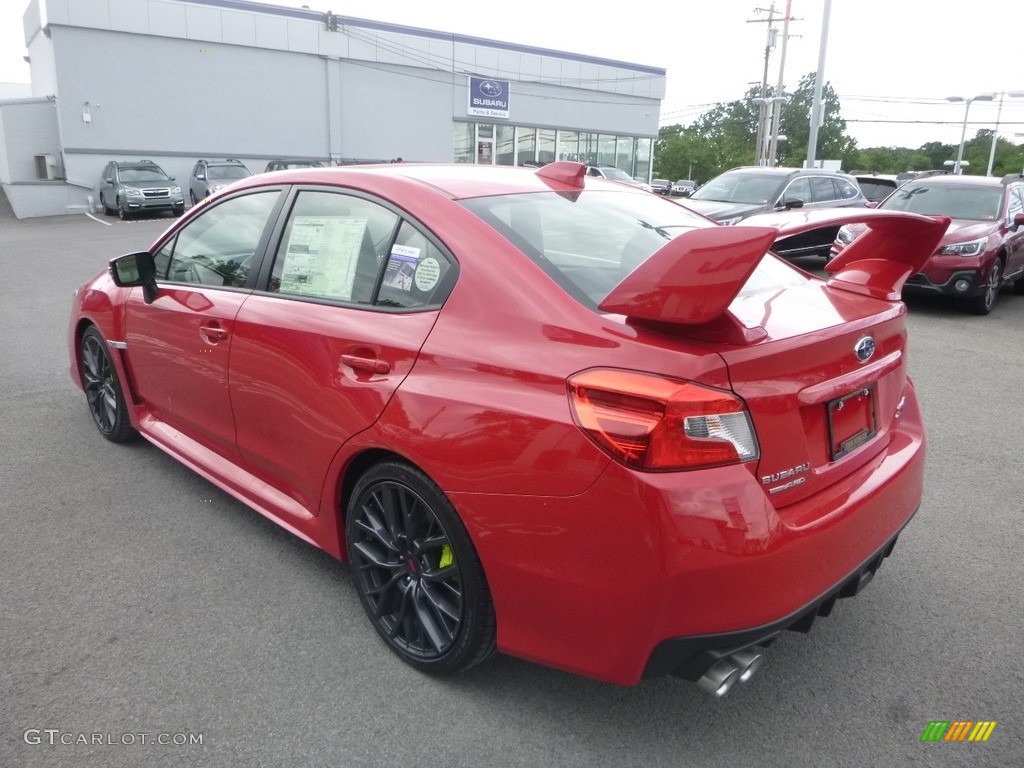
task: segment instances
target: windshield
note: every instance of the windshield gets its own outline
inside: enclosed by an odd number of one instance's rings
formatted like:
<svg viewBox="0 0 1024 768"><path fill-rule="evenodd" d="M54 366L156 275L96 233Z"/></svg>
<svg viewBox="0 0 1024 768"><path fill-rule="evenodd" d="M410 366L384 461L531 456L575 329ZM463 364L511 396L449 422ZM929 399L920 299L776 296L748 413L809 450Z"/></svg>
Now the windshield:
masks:
<svg viewBox="0 0 1024 768"><path fill-rule="evenodd" d="M867 200L875 202L881 201L893 191L897 186L897 182L893 181L874 179L857 179L862 192Z"/></svg>
<svg viewBox="0 0 1024 768"><path fill-rule="evenodd" d="M691 200L704 200L734 203L763 205L774 201L785 178L775 174L741 173L728 172L713 179L691 195Z"/></svg>
<svg viewBox="0 0 1024 768"><path fill-rule="evenodd" d="M879 207L888 210L904 211L926 215L939 215L959 219L986 221L993 221L999 218L1003 188L962 185L929 185L925 182L918 183L910 182L895 192Z"/></svg>
<svg viewBox="0 0 1024 768"><path fill-rule="evenodd" d="M566 195L550 192L476 198L463 201L464 206L495 229L542 268L569 294L594 310L621 280L670 240L690 230L709 226L707 220L662 197L628 192L586 191L580 194ZM743 293L779 288L778 264L788 280L804 281L796 272L777 260L764 258Z"/></svg>
<svg viewBox="0 0 1024 768"><path fill-rule="evenodd" d="M237 179L249 177L250 173L244 167L235 165L227 165L223 166L208 166L208 177L211 179Z"/></svg>
<svg viewBox="0 0 1024 768"><path fill-rule="evenodd" d="M143 168L119 168L119 177L121 182L154 182L169 181L169 177L158 167L147 167Z"/></svg>
<svg viewBox="0 0 1024 768"><path fill-rule="evenodd" d="M612 167L606 167L601 169L605 177L612 180L633 182L633 178L620 169Z"/></svg>

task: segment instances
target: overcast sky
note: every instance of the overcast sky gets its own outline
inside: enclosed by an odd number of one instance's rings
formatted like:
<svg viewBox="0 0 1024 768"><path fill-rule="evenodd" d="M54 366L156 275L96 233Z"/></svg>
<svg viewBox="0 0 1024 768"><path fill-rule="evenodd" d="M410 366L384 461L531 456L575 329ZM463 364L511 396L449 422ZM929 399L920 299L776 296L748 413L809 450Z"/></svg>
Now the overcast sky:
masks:
<svg viewBox="0 0 1024 768"><path fill-rule="evenodd" d="M948 96L970 97L987 92L1024 91L1024 4L1018 0L976 0L961 2L926 0L833 0L824 75L839 95L848 130L861 146L918 146L927 141L959 143L965 105L946 102ZM579 53L666 68L667 93L661 107L661 124L688 123L714 103L737 99L762 78L767 24L747 21L768 18L755 9L771 5L755 0L630 0L623 2L558 3L547 0L517 0L512 3L459 0L280 0L279 5L304 6L336 13ZM794 89L800 77L818 68L824 0L793 0L785 71L785 87ZM21 18L27 4L21 0L0 0L0 82L28 82ZM1001 110L1000 135L1016 143L1023 143L1024 98L1006 97ZM968 138L979 128L994 128L999 102L977 102L970 107ZM770 60L769 83L777 83L781 53L781 36ZM776 0L777 16L783 17L787 0Z"/></svg>

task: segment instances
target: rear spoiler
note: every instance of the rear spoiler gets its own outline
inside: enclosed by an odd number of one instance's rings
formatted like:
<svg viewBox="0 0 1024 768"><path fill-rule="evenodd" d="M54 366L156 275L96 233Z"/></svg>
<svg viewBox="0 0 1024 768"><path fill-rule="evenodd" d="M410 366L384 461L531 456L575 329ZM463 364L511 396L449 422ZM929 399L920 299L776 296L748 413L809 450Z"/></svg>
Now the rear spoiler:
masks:
<svg viewBox="0 0 1024 768"><path fill-rule="evenodd" d="M787 212L749 217L740 226L718 226L692 230L672 239L624 278L598 306L602 311L620 314L639 324L662 328L687 326L687 334L709 340L749 345L766 335L763 329L746 327L728 309L766 252L780 239L822 228L837 229L845 224L863 223L869 228L828 265L827 271L833 275L826 284L831 288L891 301L899 301L905 279L919 271L938 245L949 224L949 218L858 208Z"/></svg>
<svg viewBox="0 0 1024 768"><path fill-rule="evenodd" d="M777 228L779 239L826 227L835 228L850 224L863 224L868 228L824 268L832 276L827 283L829 287L889 301L899 301L903 284L921 269L934 252L945 233L951 220L947 217L923 215L866 208L848 208L763 214L746 219L743 223L773 223Z"/></svg>

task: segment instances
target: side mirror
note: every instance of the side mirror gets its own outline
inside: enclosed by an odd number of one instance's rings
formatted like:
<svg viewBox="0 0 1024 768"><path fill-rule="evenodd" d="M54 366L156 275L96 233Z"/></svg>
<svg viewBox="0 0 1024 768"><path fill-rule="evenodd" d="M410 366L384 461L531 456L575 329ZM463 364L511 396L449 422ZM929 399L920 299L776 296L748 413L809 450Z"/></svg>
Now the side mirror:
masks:
<svg viewBox="0 0 1024 768"><path fill-rule="evenodd" d="M1024 225L1024 213L1016 213L1013 219L1013 223L1014 229Z"/></svg>
<svg viewBox="0 0 1024 768"><path fill-rule="evenodd" d="M789 210L798 208L802 208L804 204L803 200L797 199L789 199L784 201L784 209Z"/></svg>
<svg viewBox="0 0 1024 768"><path fill-rule="evenodd" d="M109 263L109 272L114 283L120 287L143 287L144 299L147 304L151 303L155 300L157 292L155 261L152 254L146 251L127 254L113 259Z"/></svg>
<svg viewBox="0 0 1024 768"><path fill-rule="evenodd" d="M172 175L169 178L172 182L176 180L176 177Z"/></svg>

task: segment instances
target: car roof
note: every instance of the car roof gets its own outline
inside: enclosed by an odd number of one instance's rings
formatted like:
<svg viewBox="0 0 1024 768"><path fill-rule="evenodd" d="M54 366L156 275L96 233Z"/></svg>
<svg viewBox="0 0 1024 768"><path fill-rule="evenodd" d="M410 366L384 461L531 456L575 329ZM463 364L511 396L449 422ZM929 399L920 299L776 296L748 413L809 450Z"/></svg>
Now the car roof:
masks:
<svg viewBox="0 0 1024 768"><path fill-rule="evenodd" d="M240 189L284 183L299 184L355 185L375 188L384 193L397 192L404 187L430 188L450 199L459 199L507 194L559 191L578 191L578 187L539 175L541 169L507 166L483 166L467 164L438 164L398 163L339 167L290 169L255 175L235 187ZM648 194L629 186L597 177L586 176L582 182L586 188L611 190L626 194Z"/></svg>
<svg viewBox="0 0 1024 768"><path fill-rule="evenodd" d="M1000 187L1015 181L1022 181L1022 178L1001 178L981 176L946 175L936 175L917 179L911 179L906 182L906 186L915 185L964 186Z"/></svg>
<svg viewBox="0 0 1024 768"><path fill-rule="evenodd" d="M842 171L814 168L801 168L770 166L739 166L731 169L725 173L756 173L783 176L810 175L820 175L837 176L845 178L852 178L849 174Z"/></svg>

